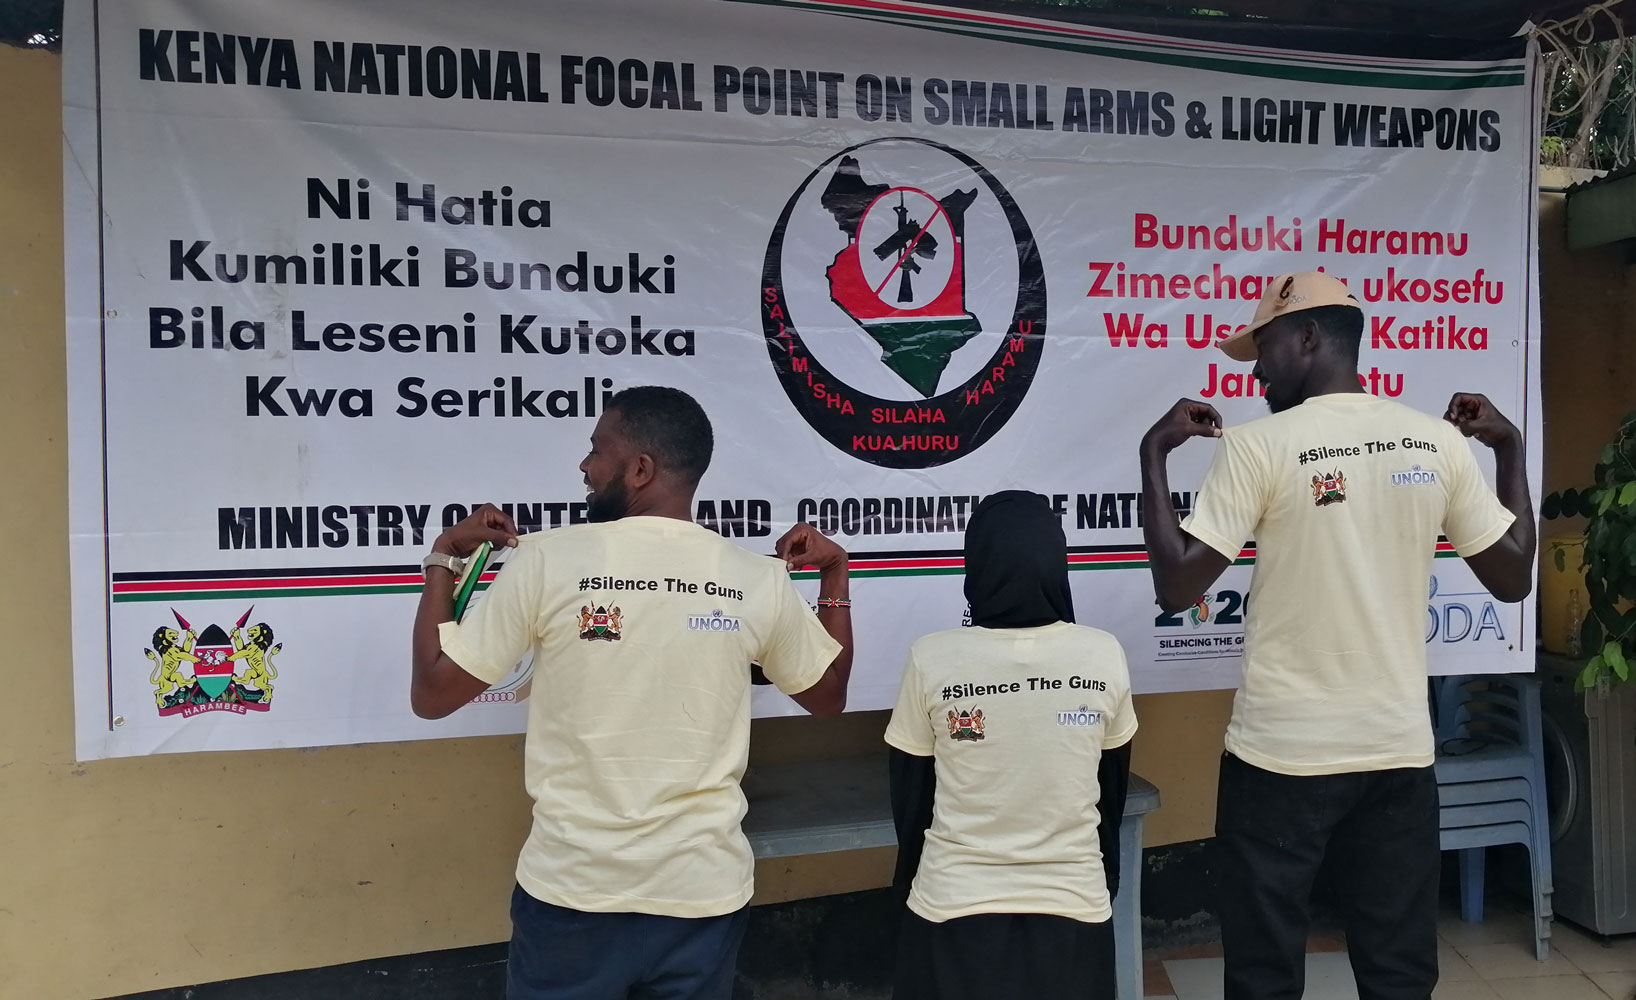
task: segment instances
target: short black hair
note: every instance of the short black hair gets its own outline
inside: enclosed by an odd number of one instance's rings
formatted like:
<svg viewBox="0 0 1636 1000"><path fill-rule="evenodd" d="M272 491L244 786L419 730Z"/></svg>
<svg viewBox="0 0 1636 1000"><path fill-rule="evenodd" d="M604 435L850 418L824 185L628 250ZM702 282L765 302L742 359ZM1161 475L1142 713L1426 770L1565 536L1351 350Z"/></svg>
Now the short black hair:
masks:
<svg viewBox="0 0 1636 1000"><path fill-rule="evenodd" d="M1321 332L1333 341L1346 354L1353 358L1358 356L1361 345L1361 338L1364 326L1364 315L1359 307L1347 305L1333 305L1313 308L1299 314L1300 319L1313 321Z"/></svg>
<svg viewBox="0 0 1636 1000"><path fill-rule="evenodd" d="M696 484L708 468L713 452L713 432L708 416L694 398L680 389L662 386L640 386L625 389L613 396L607 407L608 412L618 412L622 419L624 432L638 449L654 458L661 471L673 474L689 483Z"/></svg>

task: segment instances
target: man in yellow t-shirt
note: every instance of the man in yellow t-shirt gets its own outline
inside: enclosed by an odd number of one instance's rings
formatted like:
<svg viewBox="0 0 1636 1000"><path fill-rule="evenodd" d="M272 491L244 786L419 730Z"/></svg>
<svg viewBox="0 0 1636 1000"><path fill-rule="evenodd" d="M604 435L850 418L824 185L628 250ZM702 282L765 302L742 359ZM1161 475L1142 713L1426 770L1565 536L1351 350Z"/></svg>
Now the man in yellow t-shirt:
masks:
<svg viewBox="0 0 1636 1000"><path fill-rule="evenodd" d="M508 1000L727 1000L752 888L753 856L739 824L747 807L740 786L749 743L751 663L811 713L838 714L844 707L852 657L847 553L806 524L798 524L777 542L778 559L752 554L692 521L694 491L710 460L714 440L708 418L691 396L670 387L638 387L617 394L596 426L583 464L591 522L519 538L511 518L489 506L442 534L426 559L426 584L414 626L412 705L422 718L445 717L504 677L531 648L535 666L525 743L525 784L534 802L532 830L518 860L507 982ZM486 596L458 623L452 621L452 594L461 563L483 540L510 547L512 553ZM821 572L819 611L815 617L787 574L809 564Z"/></svg>
<svg viewBox="0 0 1636 1000"><path fill-rule="evenodd" d="M1426 1000L1437 980L1438 821L1423 628L1426 591L1439 535L1445 536L1487 589L1501 601L1521 601L1531 589L1536 542L1520 431L1481 395L1455 394L1441 420L1362 392L1357 366L1364 316L1345 284L1318 271L1275 278L1246 328L1219 343L1230 358L1254 364L1272 415L1231 429L1208 404L1182 399L1142 441L1146 540L1159 604L1168 612L1192 606L1254 537L1256 563L1248 600L1242 682L1236 695L1220 774L1217 832L1227 1000L1280 1000L1301 996L1312 884L1326 856L1337 873L1349 952L1360 995L1368 1000ZM1190 516L1178 526L1165 469L1165 455L1191 437L1217 437L1216 453ZM1498 496L1489 489L1464 437L1474 437L1495 451Z"/></svg>

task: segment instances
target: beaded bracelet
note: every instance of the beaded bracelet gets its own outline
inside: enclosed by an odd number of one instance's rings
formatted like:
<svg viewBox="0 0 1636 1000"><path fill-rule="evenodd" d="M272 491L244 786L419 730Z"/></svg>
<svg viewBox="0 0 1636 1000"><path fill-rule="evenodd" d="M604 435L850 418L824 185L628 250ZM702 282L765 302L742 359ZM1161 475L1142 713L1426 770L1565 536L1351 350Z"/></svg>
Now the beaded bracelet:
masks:
<svg viewBox="0 0 1636 1000"><path fill-rule="evenodd" d="M819 608L825 608L850 609L852 603L850 599L836 598L826 598L820 597L817 601Z"/></svg>

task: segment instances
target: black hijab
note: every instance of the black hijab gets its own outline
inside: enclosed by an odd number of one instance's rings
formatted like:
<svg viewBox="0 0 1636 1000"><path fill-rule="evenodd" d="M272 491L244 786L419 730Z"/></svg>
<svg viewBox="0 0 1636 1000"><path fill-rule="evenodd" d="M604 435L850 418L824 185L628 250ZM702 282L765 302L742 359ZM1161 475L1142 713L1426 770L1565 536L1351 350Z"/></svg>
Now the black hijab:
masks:
<svg viewBox="0 0 1636 1000"><path fill-rule="evenodd" d="M965 533L965 594L970 605L972 625L991 628L1022 628L1042 626L1059 621L1075 621L1068 579L1066 539L1059 518L1043 494L1014 490L989 495L977 506Z"/></svg>

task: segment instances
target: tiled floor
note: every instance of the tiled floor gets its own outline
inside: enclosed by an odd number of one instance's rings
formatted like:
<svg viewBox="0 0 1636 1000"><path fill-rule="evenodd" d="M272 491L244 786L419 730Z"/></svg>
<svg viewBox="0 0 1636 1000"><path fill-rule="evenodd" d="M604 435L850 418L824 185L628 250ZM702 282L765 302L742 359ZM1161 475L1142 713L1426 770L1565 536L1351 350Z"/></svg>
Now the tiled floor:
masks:
<svg viewBox="0 0 1636 1000"><path fill-rule="evenodd" d="M1440 921L1440 984L1432 995L1435 1000L1636 1000L1636 935L1602 940L1560 920L1553 927L1551 959L1543 963L1534 960L1529 915L1508 910L1492 913L1482 924L1466 924L1454 913L1445 913ZM1222 996L1222 964L1218 946L1148 951L1145 983L1147 996L1189 1000L1219 1000ZM1321 933L1309 941L1305 1000L1357 1000L1358 996L1342 940Z"/></svg>

